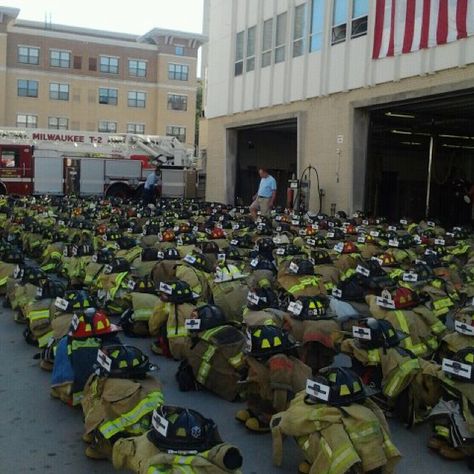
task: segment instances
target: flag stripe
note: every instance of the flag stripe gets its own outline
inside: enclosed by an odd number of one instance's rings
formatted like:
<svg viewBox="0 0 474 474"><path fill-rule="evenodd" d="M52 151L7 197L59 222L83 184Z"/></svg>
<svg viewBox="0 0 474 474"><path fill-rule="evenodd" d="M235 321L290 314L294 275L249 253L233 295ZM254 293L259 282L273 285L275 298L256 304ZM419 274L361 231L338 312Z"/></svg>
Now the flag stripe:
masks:
<svg viewBox="0 0 474 474"><path fill-rule="evenodd" d="M440 0L431 0L431 6L429 16L430 14L429 21L429 30L428 47L434 47L437 43L438 23L440 4Z"/></svg>
<svg viewBox="0 0 474 474"><path fill-rule="evenodd" d="M473 0L469 0L468 3L466 24L467 34L469 36L474 34L474 2L471 1Z"/></svg>
<svg viewBox="0 0 474 474"><path fill-rule="evenodd" d="M410 51L416 51L420 49L421 37L423 17L424 0L416 0L415 18L414 33L412 44Z"/></svg>
<svg viewBox="0 0 474 474"><path fill-rule="evenodd" d="M458 33L457 24L457 12L459 1L457 0L448 0L448 11L447 26L448 30L447 37L447 43L452 42L458 39L457 37Z"/></svg>
<svg viewBox="0 0 474 474"><path fill-rule="evenodd" d="M390 37L388 51L387 55L390 56L394 56L395 33L395 29L396 7L396 0L392 0L391 14L390 27Z"/></svg>
<svg viewBox="0 0 474 474"><path fill-rule="evenodd" d="M388 56L389 46L391 34L391 20L392 4L392 0L385 0L384 17L382 39L380 57L384 57Z"/></svg>
<svg viewBox="0 0 474 474"><path fill-rule="evenodd" d="M424 0L423 4L423 8L422 25L420 43L419 48L427 48L428 46L430 20L431 0Z"/></svg>
<svg viewBox="0 0 474 474"><path fill-rule="evenodd" d="M467 38L467 6L468 0L458 0L458 3L456 13L456 17L457 39Z"/></svg>
<svg viewBox="0 0 474 474"><path fill-rule="evenodd" d="M402 53L406 53L411 52L413 43L415 24L416 0L407 0L406 16L405 23L405 32L403 44Z"/></svg>
<svg viewBox="0 0 474 474"><path fill-rule="evenodd" d="M396 4L395 15L395 24L394 47L394 54L398 55L402 52L404 44L406 32L407 32L406 26L407 8L407 2L399 2Z"/></svg>
<svg viewBox="0 0 474 474"><path fill-rule="evenodd" d="M380 57L382 39L383 31L384 20L385 6L385 0L377 0L376 7L376 14L374 32L374 39L373 58L376 59Z"/></svg>
<svg viewBox="0 0 474 474"><path fill-rule="evenodd" d="M436 37L436 44L444 44L447 42L448 34L448 0L439 0L438 19Z"/></svg>

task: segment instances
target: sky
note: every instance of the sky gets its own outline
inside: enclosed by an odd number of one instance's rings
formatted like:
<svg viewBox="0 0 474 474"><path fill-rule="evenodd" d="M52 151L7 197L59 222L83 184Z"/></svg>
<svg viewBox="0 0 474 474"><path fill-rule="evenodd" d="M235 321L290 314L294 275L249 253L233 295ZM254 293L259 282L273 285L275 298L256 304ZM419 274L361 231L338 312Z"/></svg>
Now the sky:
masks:
<svg viewBox="0 0 474 474"><path fill-rule="evenodd" d="M201 33L202 29L202 18L203 0L72 0L0 0L1 5L20 9L19 19L44 21L46 14L51 15L52 23L142 35L155 27Z"/></svg>

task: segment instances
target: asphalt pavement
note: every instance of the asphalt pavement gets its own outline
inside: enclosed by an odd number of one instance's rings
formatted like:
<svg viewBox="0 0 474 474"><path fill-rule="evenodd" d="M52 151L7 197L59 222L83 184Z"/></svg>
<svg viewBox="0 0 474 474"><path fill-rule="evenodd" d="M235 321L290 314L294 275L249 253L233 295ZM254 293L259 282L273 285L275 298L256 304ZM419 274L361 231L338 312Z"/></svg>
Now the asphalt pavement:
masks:
<svg viewBox="0 0 474 474"><path fill-rule="evenodd" d="M116 472L108 461L89 461L84 454L85 445L81 440L83 427L81 409L73 409L50 397L49 392L50 374L41 370L33 357L38 351L24 342L22 334L24 327L15 323L11 310L0 309L0 474L63 474L107 474ZM244 457L244 474L282 473L295 474L302 455L291 438L285 441L284 465L280 468L272 466L271 436L251 434L233 420L233 415L242 405L224 401L207 392L192 392L184 393L179 391L174 376L178 363L151 355L149 350L150 340L127 339L127 342L138 346L150 354L151 359L161 367L157 375L163 383L166 403L193 408L216 421L223 439L240 447ZM391 419L390 423L394 442L404 456L397 468L397 472L418 474L439 472L460 473L469 472L465 462L445 462L425 447L431 430L428 424L409 430Z"/></svg>

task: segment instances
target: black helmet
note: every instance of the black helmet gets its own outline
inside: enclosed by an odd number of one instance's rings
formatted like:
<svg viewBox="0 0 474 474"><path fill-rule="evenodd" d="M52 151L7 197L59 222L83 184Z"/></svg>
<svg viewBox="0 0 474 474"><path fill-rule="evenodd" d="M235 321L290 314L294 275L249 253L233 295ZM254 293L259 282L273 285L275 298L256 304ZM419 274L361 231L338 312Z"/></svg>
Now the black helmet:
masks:
<svg viewBox="0 0 474 474"><path fill-rule="evenodd" d="M161 298L165 301L176 304L190 303L194 303L199 296L192 291L188 283L178 280L179 281L169 282L170 283L161 282L159 287L159 291L161 294Z"/></svg>
<svg viewBox="0 0 474 474"><path fill-rule="evenodd" d="M398 346L403 339L407 337L405 333L396 330L390 322L386 320L371 318L368 318L357 321L357 325L353 325L353 336L358 339L361 346L367 349L373 349L382 348L386 349Z"/></svg>
<svg viewBox="0 0 474 474"><path fill-rule="evenodd" d="M129 280L128 284L128 288L134 292L145 293L155 293L155 284L150 275L146 275L142 277L138 276L134 276L133 279Z"/></svg>
<svg viewBox="0 0 474 474"><path fill-rule="evenodd" d="M189 254L182 260L188 264L199 270L203 271L210 274L213 270L213 266L209 258L205 255L201 253L197 253Z"/></svg>
<svg viewBox="0 0 474 474"><path fill-rule="evenodd" d="M139 348L128 345L115 344L111 345L103 346L99 352L97 359L99 370L102 375L107 375L113 378L136 379L144 379L149 371L157 370L157 366L150 363L149 359Z"/></svg>
<svg viewBox="0 0 474 474"><path fill-rule="evenodd" d="M55 278L49 277L40 281L40 285L37 290L37 297L41 299L51 298L55 298L59 296L63 296L66 290L66 284L59 280Z"/></svg>
<svg viewBox="0 0 474 474"><path fill-rule="evenodd" d="M287 245L281 246L276 249L276 254L280 256L293 256L300 255L304 253L301 248L293 244L289 244Z"/></svg>
<svg viewBox="0 0 474 474"><path fill-rule="evenodd" d="M465 383L470 382L474 382L474 347L467 347L456 352L452 359L443 359L442 365L443 371L449 375L453 379Z"/></svg>
<svg viewBox="0 0 474 474"><path fill-rule="evenodd" d="M142 249L141 258L142 262L158 261L158 254L157 249L149 247Z"/></svg>
<svg viewBox="0 0 474 474"><path fill-rule="evenodd" d="M6 250L3 254L1 260L6 263L11 263L20 264L24 262L24 258L23 253L20 249L16 247L12 247L10 250Z"/></svg>
<svg viewBox="0 0 474 474"><path fill-rule="evenodd" d="M254 290L250 290L247 297L247 307L252 310L259 311L268 308L273 308L278 309L279 305L278 298L276 294L271 288L267 287L259 287Z"/></svg>
<svg viewBox="0 0 474 474"><path fill-rule="evenodd" d="M251 356L257 358L268 358L274 355L286 353L291 351L297 347L297 345L290 334L285 330L273 325L264 325L262 326L256 326L252 327L247 330L247 345L245 352Z"/></svg>
<svg viewBox="0 0 474 474"><path fill-rule="evenodd" d="M340 282L337 287L332 290L332 294L335 298L340 299L345 301L362 302L364 301L366 291L359 281L358 275L354 274L345 280Z"/></svg>
<svg viewBox="0 0 474 474"><path fill-rule="evenodd" d="M232 239L230 243L235 246L239 248L248 248L248 249L253 247L253 243L251 238L249 234L246 234L242 236L238 236Z"/></svg>
<svg viewBox="0 0 474 474"><path fill-rule="evenodd" d="M324 403L336 407L349 405L362 402L371 395L367 388L357 374L351 370L346 368L337 367L328 369L316 377L312 380L308 380L306 390L307 395L305 399L306 403Z"/></svg>
<svg viewBox="0 0 474 474"><path fill-rule="evenodd" d="M137 241L133 238L128 236L122 236L117 239L117 243L122 250L128 250L136 246L137 245Z"/></svg>
<svg viewBox="0 0 474 474"><path fill-rule="evenodd" d="M274 264L269 259L262 257L256 257L251 261L250 266L251 266L253 270L268 271L273 272L271 273L276 273L276 269Z"/></svg>
<svg viewBox="0 0 474 474"><path fill-rule="evenodd" d="M114 273L118 273L129 272L130 270L130 264L125 258L121 257L117 257L113 259L111 263L106 266L104 272L109 274Z"/></svg>
<svg viewBox="0 0 474 474"><path fill-rule="evenodd" d="M261 239L257 242L257 246L258 252L262 256L271 260L272 258L272 253L275 248L275 244L272 238L268 238L266 237Z"/></svg>
<svg viewBox="0 0 474 474"><path fill-rule="evenodd" d="M227 260L241 261L243 258L239 251L237 247L231 245L225 249L224 249L222 253L224 253L226 257Z"/></svg>
<svg viewBox="0 0 474 474"><path fill-rule="evenodd" d="M311 252L311 255L315 263L315 265L324 265L329 264L329 265L333 263L331 258L329 254L326 250L320 249Z"/></svg>
<svg viewBox="0 0 474 474"><path fill-rule="evenodd" d="M161 451L182 454L193 454L206 451L217 445L223 443L217 427L213 420L204 418L201 414L194 410L176 407L162 406L155 409L152 419L152 428L148 433L148 439Z"/></svg>
<svg viewBox="0 0 474 474"><path fill-rule="evenodd" d="M32 284L36 286L40 286L40 281L47 278L47 274L42 270L38 267L31 264L24 264L20 269L20 274L19 279L20 277L23 285L28 283Z"/></svg>
<svg viewBox="0 0 474 474"><path fill-rule="evenodd" d="M171 260L175 261L180 260L180 255L177 249L173 247L171 247L159 252L158 253L158 258L161 260Z"/></svg>
<svg viewBox="0 0 474 474"><path fill-rule="evenodd" d="M193 314L194 319L187 320L186 323L187 328L191 331L203 331L217 327L225 325L227 322L226 318L222 310L217 306L208 304L198 308Z"/></svg>
<svg viewBox="0 0 474 474"><path fill-rule="evenodd" d="M314 275L315 273L314 266L312 262L306 259L302 259L300 260L294 260L290 262L288 269L290 273L298 275Z"/></svg>
<svg viewBox="0 0 474 474"><path fill-rule="evenodd" d="M108 248L103 248L99 250L98 250L96 255L94 259L97 263L103 264L107 264L111 263L114 257L114 254L112 250Z"/></svg>
<svg viewBox="0 0 474 474"><path fill-rule="evenodd" d="M89 294L86 290L69 290L65 292L63 299L67 302L67 305L65 306L58 304L55 305L63 311L68 312L84 311L86 309L95 307L95 301Z"/></svg>
<svg viewBox="0 0 474 474"><path fill-rule="evenodd" d="M313 320L332 319L327 316L327 310L329 306L329 302L326 297L318 296L302 296L295 301L289 303L288 310L294 319L303 320Z"/></svg>

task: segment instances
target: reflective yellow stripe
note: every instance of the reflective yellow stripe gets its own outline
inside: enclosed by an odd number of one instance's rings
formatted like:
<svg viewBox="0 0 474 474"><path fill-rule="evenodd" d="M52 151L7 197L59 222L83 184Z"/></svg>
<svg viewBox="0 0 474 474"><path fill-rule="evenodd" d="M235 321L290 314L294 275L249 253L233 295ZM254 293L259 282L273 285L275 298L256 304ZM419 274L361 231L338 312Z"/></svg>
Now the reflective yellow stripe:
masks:
<svg viewBox="0 0 474 474"><path fill-rule="evenodd" d="M180 337L185 337L189 336L189 332L188 331L184 326L180 326L177 328L173 325L169 325L167 328L167 333L168 339L170 339Z"/></svg>
<svg viewBox="0 0 474 474"><path fill-rule="evenodd" d="M49 309L43 309L41 310L36 310L30 311L27 315L28 319L31 321L36 321L42 319L49 319L50 315Z"/></svg>
<svg viewBox="0 0 474 474"><path fill-rule="evenodd" d="M369 350L368 353L367 352L369 362L374 363L376 364L380 362L380 355L378 350L376 349L372 349L374 350Z"/></svg>
<svg viewBox="0 0 474 474"><path fill-rule="evenodd" d="M49 342L54 336L54 332L52 330L44 335L37 338L39 348L43 348L47 346Z"/></svg>
<svg viewBox="0 0 474 474"><path fill-rule="evenodd" d="M3 286L7 284L8 280L9 277L7 276L5 277L0 279L0 286Z"/></svg>
<svg viewBox="0 0 474 474"><path fill-rule="evenodd" d="M308 287L314 287L319 285L319 280L315 277L309 277L307 278L302 278L299 283L292 286L288 291L289 293L293 294L303 290Z"/></svg>
<svg viewBox="0 0 474 474"><path fill-rule="evenodd" d="M446 297L447 298L440 299L433 302L433 307L435 310L439 310L448 308L454 305L450 298Z"/></svg>
<svg viewBox="0 0 474 474"><path fill-rule="evenodd" d="M383 387L383 391L384 395L391 398L397 395L400 387L403 381L408 374L414 370L422 368L421 367L418 359L410 359L399 366L395 373L390 379L387 384Z"/></svg>
<svg viewBox="0 0 474 474"><path fill-rule="evenodd" d="M196 377L197 381L203 385L204 385L208 378L211 367L210 362L216 352L216 347L210 345L204 354L202 358L201 364L199 368L198 373Z"/></svg>
<svg viewBox="0 0 474 474"><path fill-rule="evenodd" d="M119 433L126 430L127 427L135 425L141 419L148 414L152 412L155 408L163 403L163 394L160 392L152 392L145 398L138 403L137 406L128 412L113 420L100 425L99 430L104 437L104 438L109 439Z"/></svg>
<svg viewBox="0 0 474 474"><path fill-rule="evenodd" d="M79 392L77 392L72 395L72 406L76 406L80 404L83 398L83 392L81 391Z"/></svg>
<svg viewBox="0 0 474 474"><path fill-rule="evenodd" d="M439 346L439 345L438 341L436 337L431 337L427 342L428 346L433 350L436 350Z"/></svg>
<svg viewBox="0 0 474 474"><path fill-rule="evenodd" d="M437 436L447 439L449 439L450 435L449 429L447 427L439 425L436 425L435 428L435 432Z"/></svg>
<svg viewBox="0 0 474 474"><path fill-rule="evenodd" d="M347 429L349 436L353 441L357 441L363 438L367 438L380 433L380 426L378 422L370 422L358 425L355 429Z"/></svg>
<svg viewBox="0 0 474 474"><path fill-rule="evenodd" d="M244 354L240 353L235 356L228 359L228 362L235 368L239 368L243 363L244 362L243 355Z"/></svg>
<svg viewBox="0 0 474 474"><path fill-rule="evenodd" d="M417 356L421 356L427 352L427 347L424 343L420 343L415 345L413 344L411 336L408 336L401 342L402 346L411 351ZM402 331L409 335L410 331L405 317L402 311L394 311L395 315Z"/></svg>
<svg viewBox="0 0 474 474"><path fill-rule="evenodd" d="M434 334L438 335L445 331L446 330L446 326L440 321L439 321L431 326L431 330Z"/></svg>
<svg viewBox="0 0 474 474"><path fill-rule="evenodd" d="M345 473L352 466L362 461L354 449L351 444L345 444L337 449L334 453L331 459L331 465L330 472L334 472Z"/></svg>
<svg viewBox="0 0 474 474"><path fill-rule="evenodd" d="M135 321L148 320L149 320L153 313L153 309L145 308L141 309L138 309L134 310L133 314L133 318Z"/></svg>
<svg viewBox="0 0 474 474"><path fill-rule="evenodd" d="M115 286L110 290L110 294L112 299L114 298L117 292L120 288L125 278L128 274L128 272L121 272L123 273L119 273L115 278Z"/></svg>

